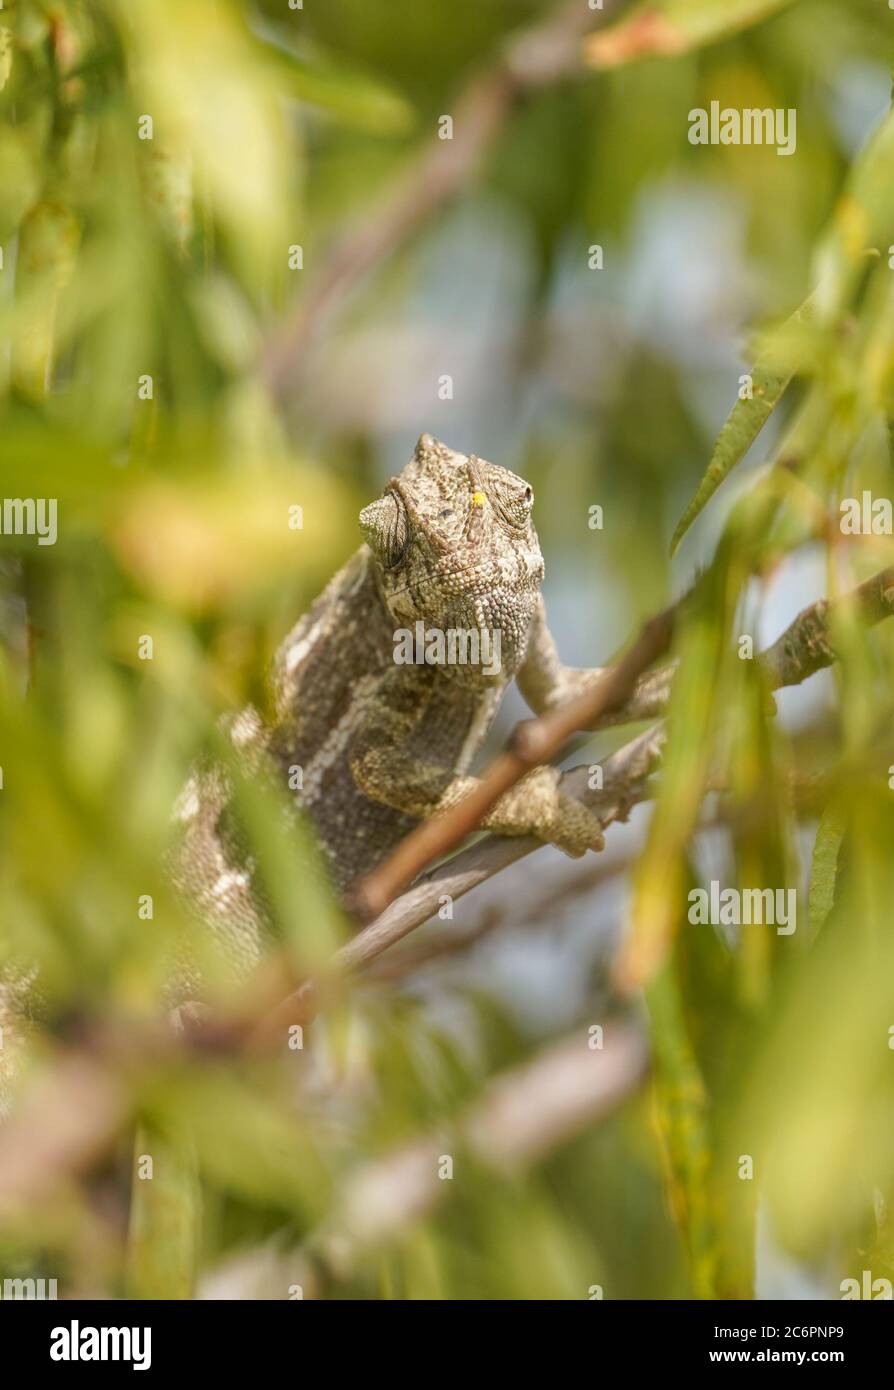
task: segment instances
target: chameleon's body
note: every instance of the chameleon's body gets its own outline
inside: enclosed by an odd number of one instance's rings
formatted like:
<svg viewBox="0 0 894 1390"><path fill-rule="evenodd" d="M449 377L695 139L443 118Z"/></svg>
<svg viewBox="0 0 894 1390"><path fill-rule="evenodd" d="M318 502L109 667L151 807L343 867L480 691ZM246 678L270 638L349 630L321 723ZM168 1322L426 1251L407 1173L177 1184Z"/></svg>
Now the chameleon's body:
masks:
<svg viewBox="0 0 894 1390"><path fill-rule="evenodd" d="M454 451L423 435L408 466L359 517L366 540L286 638L273 665L273 726L264 726L254 709L243 712L229 730L250 769L302 784L292 795L312 819L336 887L342 888L371 869L418 821L457 801L475 784L468 771L509 681L516 676L524 695L538 712L567 697L594 675L562 667L545 623L540 588L544 564L531 518L532 488L510 471ZM182 827L174 874L202 915L212 922L239 963L248 964L262 950L265 914L252 880L252 861L236 851L229 831L226 786L214 771L194 777L177 811ZM555 769L539 767L497 802L483 824L500 834L534 834L576 856L602 844L599 822L577 802L560 794ZM499 642L499 668L481 652L477 664L400 664L395 658L395 634L421 621L428 630L486 632Z"/></svg>
<svg viewBox="0 0 894 1390"><path fill-rule="evenodd" d="M283 641L273 666L272 717L266 724L252 707L228 724L243 770L263 785L278 779L312 820L335 886L342 889L371 869L416 823L459 800L475 784L468 772L507 685L515 676L526 699L538 713L567 698L599 674L563 668L546 625L540 593L544 564L531 518L532 492L523 479L500 467L453 451L423 435L409 464L359 519L366 540ZM231 970L242 976L262 955L271 917L251 854L234 815L227 775L215 766L195 771L178 803L170 875L192 908L215 932ZM576 856L602 844L600 824L580 803L560 793L555 769L541 766L499 799L482 824L506 835L534 834ZM395 660L395 634L419 622L428 630L486 633L500 641L498 670L495 644L473 664L401 664ZM11 971L0 977L0 1022L8 1041L0 1056L0 1119L7 1106L34 994L32 972ZM180 1000L200 983L187 961L174 988Z"/></svg>

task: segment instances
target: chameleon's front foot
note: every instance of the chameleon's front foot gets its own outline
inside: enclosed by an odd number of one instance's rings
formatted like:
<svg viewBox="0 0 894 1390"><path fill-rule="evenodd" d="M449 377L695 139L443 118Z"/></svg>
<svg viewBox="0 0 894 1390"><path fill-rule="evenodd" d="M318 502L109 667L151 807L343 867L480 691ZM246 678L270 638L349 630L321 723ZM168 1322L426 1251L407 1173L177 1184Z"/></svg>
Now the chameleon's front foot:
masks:
<svg viewBox="0 0 894 1390"><path fill-rule="evenodd" d="M518 835L531 834L555 846L571 857L582 857L589 849L600 850L605 846L601 822L589 809L576 799L560 792L561 773L553 767L542 766L529 773L509 792L502 797L485 821L488 828L498 833Z"/></svg>
<svg viewBox="0 0 894 1390"><path fill-rule="evenodd" d="M601 851L605 844L602 825L597 816L575 798L559 792L556 820L548 835L549 841L568 855L575 858L583 856L588 850Z"/></svg>

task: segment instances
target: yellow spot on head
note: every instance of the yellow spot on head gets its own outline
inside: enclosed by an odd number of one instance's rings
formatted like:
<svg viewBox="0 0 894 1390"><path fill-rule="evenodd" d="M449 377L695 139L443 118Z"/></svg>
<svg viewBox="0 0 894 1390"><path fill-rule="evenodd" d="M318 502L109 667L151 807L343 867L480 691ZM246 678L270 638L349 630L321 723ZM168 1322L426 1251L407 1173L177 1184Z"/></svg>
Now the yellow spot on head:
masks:
<svg viewBox="0 0 894 1390"><path fill-rule="evenodd" d="M486 497L484 493L480 491L477 491L472 494L471 503L473 507L484 507L486 504Z"/></svg>

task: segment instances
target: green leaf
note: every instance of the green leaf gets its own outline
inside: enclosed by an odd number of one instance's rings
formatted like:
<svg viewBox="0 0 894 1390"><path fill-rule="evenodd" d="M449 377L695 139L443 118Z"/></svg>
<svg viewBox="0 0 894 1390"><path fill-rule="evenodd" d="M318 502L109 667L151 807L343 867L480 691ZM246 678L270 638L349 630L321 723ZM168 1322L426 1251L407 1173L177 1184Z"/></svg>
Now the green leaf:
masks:
<svg viewBox="0 0 894 1390"><path fill-rule="evenodd" d="M590 36L585 45L586 58L590 65L599 68L615 67L640 58L677 55L730 36L763 20L790 4L792 0L663 0L663 3L642 3L616 24Z"/></svg>
<svg viewBox="0 0 894 1390"><path fill-rule="evenodd" d="M4 88L9 78L12 69L13 51L12 30L7 26L0 26L0 92Z"/></svg>
<svg viewBox="0 0 894 1390"><path fill-rule="evenodd" d="M0 240L5 241L16 231L22 220L37 198L40 187L40 175L36 160L23 136L9 125L0 127ZM2 79L2 42L0 42L0 79Z"/></svg>
<svg viewBox="0 0 894 1390"><path fill-rule="evenodd" d="M127 1252L127 1274L128 1296L139 1299L189 1299L193 1296L199 1237L201 1201L194 1155L188 1146L176 1149L142 1125L135 1138L134 1168ZM147 1158L152 1159L152 1173L149 1177L140 1171Z"/></svg>
<svg viewBox="0 0 894 1390"><path fill-rule="evenodd" d="M805 301L783 326L778 339L774 340L752 369L752 398L737 400L720 431L707 469L694 495L675 529L670 548L673 555L687 531L720 485L749 449L784 393L798 367L797 354L791 341L792 331L809 320L813 307L812 298Z"/></svg>
<svg viewBox="0 0 894 1390"><path fill-rule="evenodd" d="M376 78L315 55L314 61L308 61L284 49L265 44L265 57L272 62L280 84L299 100L324 109L345 123L379 134L403 133L415 125L415 110L404 96L390 86Z"/></svg>
<svg viewBox="0 0 894 1390"><path fill-rule="evenodd" d="M889 244L894 240L894 110L881 122L851 170L846 188L838 203L830 226L820 242L816 260L817 304L822 321L830 322L844 310L866 263L867 254L878 252L887 260Z"/></svg>
<svg viewBox="0 0 894 1390"><path fill-rule="evenodd" d="M646 990L655 1058L654 1113L663 1151L668 1198L675 1222L686 1245L695 1297L712 1298L717 1296L715 1285L718 1253L717 1235L713 1224L709 1191L712 1162L712 1150L706 1090L688 1031L675 965L669 962L652 980Z"/></svg>
<svg viewBox="0 0 894 1390"><path fill-rule="evenodd" d="M840 808L830 803L824 810L816 833L808 893L808 914L811 938L821 929L834 903L839 853L846 826L845 818Z"/></svg>

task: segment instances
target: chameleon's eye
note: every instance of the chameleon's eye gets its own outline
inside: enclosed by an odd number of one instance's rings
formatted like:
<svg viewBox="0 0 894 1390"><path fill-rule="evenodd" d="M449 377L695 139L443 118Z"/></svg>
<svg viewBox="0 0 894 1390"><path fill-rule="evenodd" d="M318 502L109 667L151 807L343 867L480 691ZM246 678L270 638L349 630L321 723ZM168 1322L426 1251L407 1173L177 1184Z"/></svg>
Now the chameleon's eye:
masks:
<svg viewBox="0 0 894 1390"><path fill-rule="evenodd" d="M381 498L367 507L360 513L359 522L365 539L383 568L394 568L403 558L410 542L410 529L406 509L402 500L395 492L389 491Z"/></svg>
<svg viewBox="0 0 894 1390"><path fill-rule="evenodd" d="M512 485L499 484L495 490L495 502L502 516L512 525L520 529L527 525L533 506L533 491L530 485L525 484L519 487L517 479Z"/></svg>

